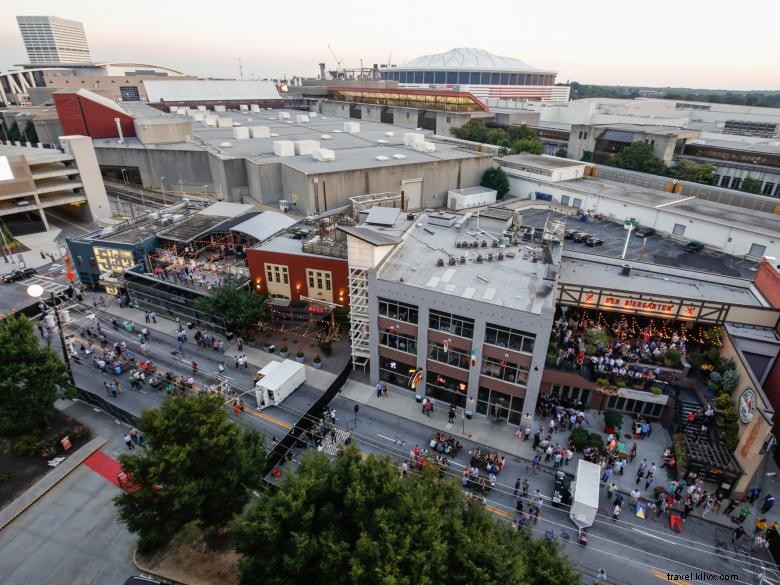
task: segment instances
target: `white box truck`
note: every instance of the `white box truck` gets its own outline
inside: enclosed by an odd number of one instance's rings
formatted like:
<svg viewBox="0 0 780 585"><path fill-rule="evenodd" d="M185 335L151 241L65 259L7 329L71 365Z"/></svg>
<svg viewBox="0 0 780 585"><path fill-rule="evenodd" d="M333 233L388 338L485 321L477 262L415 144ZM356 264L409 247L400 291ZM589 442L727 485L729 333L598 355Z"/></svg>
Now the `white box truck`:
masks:
<svg viewBox="0 0 780 585"><path fill-rule="evenodd" d="M275 361L268 364L258 372L258 380L255 385L256 398L259 410L272 406L278 405L282 402L293 392L305 382L305 365L292 360L286 359L280 362Z"/></svg>
<svg viewBox="0 0 780 585"><path fill-rule="evenodd" d="M578 463L577 472L574 484L572 505L570 511L570 517L580 530L593 525L598 510L600 490L600 466L580 459Z"/></svg>

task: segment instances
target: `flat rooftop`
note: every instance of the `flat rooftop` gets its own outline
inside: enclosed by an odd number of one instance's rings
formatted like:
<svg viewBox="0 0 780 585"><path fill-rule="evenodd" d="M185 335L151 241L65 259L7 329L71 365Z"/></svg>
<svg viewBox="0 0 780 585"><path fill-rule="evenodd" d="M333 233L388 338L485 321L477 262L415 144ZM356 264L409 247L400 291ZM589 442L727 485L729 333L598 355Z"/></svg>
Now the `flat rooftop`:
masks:
<svg viewBox="0 0 780 585"><path fill-rule="evenodd" d="M208 115L230 118L234 125L245 127L266 126L274 136L262 138L234 139L232 127L210 127L191 118L171 114L165 120L192 121L193 142L158 145L155 150L207 150L225 158L246 158L258 164L280 162L306 173L328 172L364 168L402 165L487 156L459 146L438 141L430 131L417 130L390 124L329 116L310 118L309 122L295 122L295 115L309 115L299 110L275 109L256 112L207 112ZM320 147L336 151L335 161L323 162L314 160L311 155L280 157L273 152L274 141L314 140L320 142ZM403 145L403 135L410 132L426 134L426 140L436 144L436 152L424 153ZM93 140L96 147L128 148L147 148L136 138L127 138L122 145L114 138ZM360 133L344 133L344 122L356 122L360 124ZM288 112L290 121L278 120L279 112ZM376 156L386 156L388 160L377 160ZM406 158L398 159L393 155L402 155Z"/></svg>
<svg viewBox="0 0 780 585"><path fill-rule="evenodd" d="M535 262L524 241L520 246L492 247L493 238L500 238L507 221L485 217L480 217L478 232L476 221L470 220L461 232L454 228L430 224L430 214L422 214L404 234L398 247L380 266L377 276L379 280L394 282L535 314L541 314L543 309L552 309L554 302L554 288L543 280L549 266L541 261ZM457 248L456 241L487 241L487 247ZM500 252L505 257L501 260L486 261L489 253L495 258ZM389 229L379 231L388 235L399 235L398 230ZM458 259L455 265L448 265L450 255ZM444 266L436 266L439 259L444 260ZM462 265L459 260L462 256L467 260ZM479 255L484 259L481 263L476 260Z"/></svg>
<svg viewBox="0 0 780 585"><path fill-rule="evenodd" d="M566 168L586 166L588 163L562 158L543 155L527 154L519 154L500 157L500 161L505 161L513 163L523 164L532 167L554 170Z"/></svg>
<svg viewBox="0 0 780 585"><path fill-rule="evenodd" d="M765 306L752 290L750 281L724 277L715 277L710 274L674 269L666 267L662 268L651 264L631 262L632 268L629 276L622 276L622 264L602 257L583 253L565 252L561 264L559 282L569 284L620 291L640 292L645 294L704 301L710 301L749 306Z"/></svg>
<svg viewBox="0 0 780 585"><path fill-rule="evenodd" d="M6 145L0 144L0 156L15 156L24 155L29 164L42 164L73 160L73 156L54 149L18 146Z"/></svg>

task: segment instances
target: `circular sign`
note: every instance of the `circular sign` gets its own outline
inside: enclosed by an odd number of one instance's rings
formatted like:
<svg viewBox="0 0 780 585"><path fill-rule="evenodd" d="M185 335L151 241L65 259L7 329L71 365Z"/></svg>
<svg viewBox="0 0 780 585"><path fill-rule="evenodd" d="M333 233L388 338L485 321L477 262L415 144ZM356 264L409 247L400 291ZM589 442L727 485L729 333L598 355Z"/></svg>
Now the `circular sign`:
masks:
<svg viewBox="0 0 780 585"><path fill-rule="evenodd" d="M756 397L753 389L745 389L741 395L739 400L738 411L740 421L746 424L751 420L755 411L755 405Z"/></svg>

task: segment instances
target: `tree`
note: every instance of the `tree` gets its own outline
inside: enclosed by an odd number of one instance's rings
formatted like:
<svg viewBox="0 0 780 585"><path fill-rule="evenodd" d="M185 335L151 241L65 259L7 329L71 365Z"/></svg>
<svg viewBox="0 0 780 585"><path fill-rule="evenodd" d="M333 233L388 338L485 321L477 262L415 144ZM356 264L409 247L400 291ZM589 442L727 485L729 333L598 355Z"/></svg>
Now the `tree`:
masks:
<svg viewBox="0 0 780 585"><path fill-rule="evenodd" d="M584 162L592 162L593 160L593 151L589 151L585 150L587 151L583 151L583 156L582 154L581 161Z"/></svg>
<svg viewBox="0 0 780 585"><path fill-rule="evenodd" d="M669 168L669 172L672 177L682 180L711 185L715 182L714 173L715 167L709 164L700 164L684 159L677 162L676 164Z"/></svg>
<svg viewBox="0 0 780 585"><path fill-rule="evenodd" d="M138 491L128 490L113 499L121 519L139 538L139 549L148 551L163 545L184 526L195 520L208 530L224 527L246 504L254 485L258 483L264 460L263 436L230 421L222 397L203 394L199 396L172 396L158 408L144 411L138 419L138 426L149 448L138 454L125 454L118 457L123 469L130 475Z"/></svg>
<svg viewBox="0 0 780 585"><path fill-rule="evenodd" d="M471 119L467 123L460 127L451 129L452 134L459 139L474 141L483 143L487 141L489 131L483 120Z"/></svg>
<svg viewBox="0 0 780 585"><path fill-rule="evenodd" d="M554 156L559 157L566 158L567 156L567 149L563 147L557 149Z"/></svg>
<svg viewBox="0 0 780 585"><path fill-rule="evenodd" d="M24 136L29 143L35 144L39 142L38 136L34 124L32 120L28 120L26 124L24 132Z"/></svg>
<svg viewBox="0 0 780 585"><path fill-rule="evenodd" d="M503 199L508 192L510 187L508 178L504 170L499 167L492 167L486 170L481 181L480 185L487 188L496 190L497 194L497 199Z"/></svg>
<svg viewBox="0 0 780 585"><path fill-rule="evenodd" d="M314 583L365 585L505 584L572 585L579 582L579 577L550 541L532 539L523 531L515 531L491 517L479 501L464 499L459 485L453 481L438 481L430 466L414 479L401 477L391 459L368 455L364 460L357 448L352 445L345 448L332 464L323 454L311 452L304 456L297 471L287 476L280 490L268 491L248 510L235 534L236 549L243 555L240 585L310 585Z"/></svg>
<svg viewBox="0 0 780 585"><path fill-rule="evenodd" d="M662 175L667 175L667 168L663 160L655 156L652 146L648 143L639 141L631 144L609 160L606 164L610 166L641 172Z"/></svg>
<svg viewBox="0 0 780 585"><path fill-rule="evenodd" d="M763 185L763 182L750 176L747 176L742 180L738 189L744 192L756 194L760 193Z"/></svg>
<svg viewBox="0 0 780 585"><path fill-rule="evenodd" d="M517 154L521 153L542 154L544 150L540 141L535 138L519 139L512 143L511 146L512 151Z"/></svg>
<svg viewBox="0 0 780 585"><path fill-rule="evenodd" d="M0 321L0 396L0 434L18 434L28 432L43 427L54 412L54 402L59 398L69 394L71 389L66 366L51 348L41 346L29 319L22 315L13 315Z"/></svg>
<svg viewBox="0 0 780 585"><path fill-rule="evenodd" d="M266 304L266 297L258 294L245 287L240 288L233 284L217 289L205 296L196 300L196 309L206 314L214 315L223 320L227 331L240 331L245 337L250 329L256 326L259 321L267 319L269 314Z"/></svg>

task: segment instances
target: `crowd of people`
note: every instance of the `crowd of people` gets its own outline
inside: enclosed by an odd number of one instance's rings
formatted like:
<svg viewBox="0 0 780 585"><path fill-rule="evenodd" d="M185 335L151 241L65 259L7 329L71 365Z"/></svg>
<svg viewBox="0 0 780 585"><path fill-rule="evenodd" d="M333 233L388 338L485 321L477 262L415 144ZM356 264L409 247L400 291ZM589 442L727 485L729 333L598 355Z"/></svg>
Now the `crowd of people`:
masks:
<svg viewBox="0 0 780 585"><path fill-rule="evenodd" d="M160 279L191 287L195 287L207 290L222 288L236 280L243 280L243 276L236 276L235 271L237 267L245 269L246 263L243 257L239 257L236 248L221 244L215 253L200 260L200 254L197 250L186 248L181 256L173 250L160 250L157 259L157 264L153 269L154 274ZM233 259L228 260L228 252L232 253Z"/></svg>

